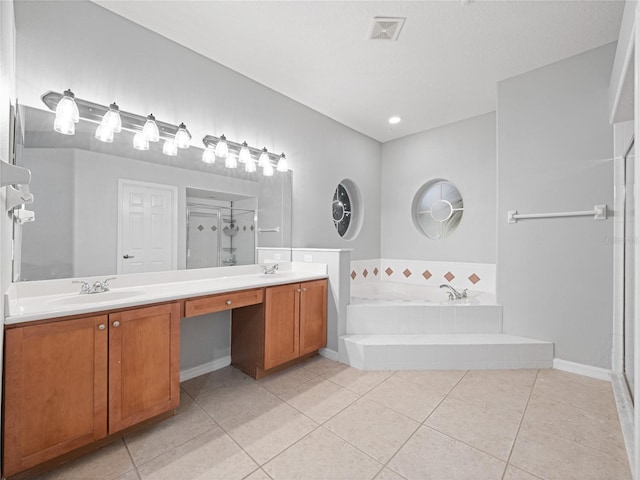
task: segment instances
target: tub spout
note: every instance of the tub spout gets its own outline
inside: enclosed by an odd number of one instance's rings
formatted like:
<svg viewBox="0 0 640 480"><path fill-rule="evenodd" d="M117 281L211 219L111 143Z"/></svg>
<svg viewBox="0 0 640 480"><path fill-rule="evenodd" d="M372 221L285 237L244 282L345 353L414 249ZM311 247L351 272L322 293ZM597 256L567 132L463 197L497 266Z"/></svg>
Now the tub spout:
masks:
<svg viewBox="0 0 640 480"><path fill-rule="evenodd" d="M459 292L454 288L450 285L446 284L442 284L439 288L445 288L449 289L449 299L452 300L457 300L465 298L467 298L467 289L464 289L463 292Z"/></svg>

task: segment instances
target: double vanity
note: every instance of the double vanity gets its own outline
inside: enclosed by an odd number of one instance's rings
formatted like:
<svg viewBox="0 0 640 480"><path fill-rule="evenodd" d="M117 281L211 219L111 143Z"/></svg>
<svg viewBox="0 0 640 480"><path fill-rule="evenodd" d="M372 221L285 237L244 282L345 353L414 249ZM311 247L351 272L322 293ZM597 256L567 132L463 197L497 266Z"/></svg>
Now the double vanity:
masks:
<svg viewBox="0 0 640 480"><path fill-rule="evenodd" d="M228 310L232 310L231 363L253 377L259 378L287 367L318 352L326 343L327 281L326 266L322 264L286 263L273 273L264 274L258 265L125 275L112 280L109 291L91 294L79 294L80 287L67 280L15 283L7 295L8 316L5 321L3 476L18 478L48 468L124 435L147 424L172 415L180 400L180 319ZM91 286L106 279L102 278L83 279Z"/></svg>

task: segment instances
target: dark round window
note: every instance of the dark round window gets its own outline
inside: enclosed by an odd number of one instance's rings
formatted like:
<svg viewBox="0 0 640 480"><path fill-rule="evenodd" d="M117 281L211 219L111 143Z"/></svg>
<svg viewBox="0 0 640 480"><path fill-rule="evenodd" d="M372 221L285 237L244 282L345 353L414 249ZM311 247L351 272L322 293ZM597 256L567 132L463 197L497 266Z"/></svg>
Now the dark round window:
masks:
<svg viewBox="0 0 640 480"><path fill-rule="evenodd" d="M338 233L342 237L344 237L348 230L351 223L352 215L352 202L346 189L341 182L337 187L333 196L332 209L332 214L335 227Z"/></svg>

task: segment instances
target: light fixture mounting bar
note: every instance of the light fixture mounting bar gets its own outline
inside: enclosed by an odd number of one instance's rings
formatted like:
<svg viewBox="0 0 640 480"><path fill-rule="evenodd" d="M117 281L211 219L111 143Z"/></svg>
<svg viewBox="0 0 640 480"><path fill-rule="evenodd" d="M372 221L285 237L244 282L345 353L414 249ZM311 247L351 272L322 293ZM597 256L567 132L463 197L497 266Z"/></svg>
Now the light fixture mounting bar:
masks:
<svg viewBox="0 0 640 480"><path fill-rule="evenodd" d="M210 147L215 148L220 138L212 135L206 135L202 140L205 147ZM226 139L229 151L235 154L235 155L239 155L240 150L243 145L239 143ZM259 157L259 155L263 153L263 149L257 148L247 145L247 147L253 157ZM281 155L274 154L270 152L267 152L270 159L276 164L279 159Z"/></svg>
<svg viewBox="0 0 640 480"><path fill-rule="evenodd" d="M75 97L75 101L79 111L80 117L85 120L100 124L105 113L109 110L108 106L102 105L86 100ZM136 133L142 131L144 125L148 117L121 110L119 110L123 129ZM55 112L57 104L64 95L53 91L49 91L41 95L41 100L50 110ZM161 139L173 139L179 126L156 120Z"/></svg>

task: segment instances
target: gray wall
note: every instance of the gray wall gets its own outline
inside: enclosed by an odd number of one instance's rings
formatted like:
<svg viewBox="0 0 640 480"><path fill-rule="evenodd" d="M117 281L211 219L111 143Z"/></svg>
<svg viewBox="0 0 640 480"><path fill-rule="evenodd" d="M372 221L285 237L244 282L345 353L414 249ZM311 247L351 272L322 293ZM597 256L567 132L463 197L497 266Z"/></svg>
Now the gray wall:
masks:
<svg viewBox="0 0 640 480"><path fill-rule="evenodd" d="M380 182L380 147L379 143L247 78L87 1L35 1L16 3L16 21L18 30L17 61L18 98L26 105L43 108L39 96L48 90L61 91L70 87L78 96L104 105L116 100L122 109L142 114L153 112L157 118L176 124L184 120L193 135L193 145L201 146L200 140L205 134L226 135L229 139L260 147L265 146L275 153L286 152L293 173L293 247L316 247L355 248L354 258L370 258L379 256ZM347 176L358 184L364 198L365 218L361 234L354 241L341 240L334 229L330 209L333 192L338 182ZM55 25L56 35L51 35L51 25Z"/></svg>
<svg viewBox="0 0 640 480"><path fill-rule="evenodd" d="M21 103L43 109L39 96L49 90L61 91L69 87L80 97L106 105L116 100L122 109L142 114L153 112L158 119L176 124L184 121L193 135L195 146L205 134L226 135L229 139L287 154L293 174L292 245L298 247L354 248L353 258L374 258L380 255L380 147L379 143L247 78L87 1L59 2L33 2L16 3L17 47L17 90ZM229 317L209 321L191 319L182 323L183 368L189 368L223 358L229 350L200 339L217 339L228 347ZM339 238L333 226L330 207L334 188L344 178L349 178L358 184L365 204L365 217L360 235L351 242ZM50 34L55 24L55 35Z"/></svg>
<svg viewBox="0 0 640 480"><path fill-rule="evenodd" d="M382 199L381 250L383 258L417 259L421 260L496 263L496 113L490 113L409 136L382 145ZM429 239L415 228L412 219L411 208L414 196L423 184L435 178L444 178L454 183L462 194L464 205L464 214L458 229L448 238L437 240Z"/></svg>
<svg viewBox="0 0 640 480"><path fill-rule="evenodd" d="M21 271L20 280L37 280L45 278L68 278L74 276L74 209L76 200L75 189L75 157L72 151L64 149L25 149L23 151L23 166L40 174L32 175L30 190L39 193L34 196L34 203L26 207L35 212L36 222L27 223L22 226ZM100 243L102 237L97 235L98 245L93 249L98 264L104 247ZM96 275L108 273L101 269L97 269ZM84 248L92 248L89 244ZM16 244L16 250L21 248Z"/></svg>
<svg viewBox="0 0 640 480"><path fill-rule="evenodd" d="M498 301L504 305L504 332L554 341L556 358L610 369L612 326L612 220L597 221L587 218L548 219L522 221L515 224L506 224L507 210L515 210L524 213L587 210L598 204L613 205L613 131L608 122L608 87L615 46L611 44L505 81L498 83L498 256L497 281Z"/></svg>

